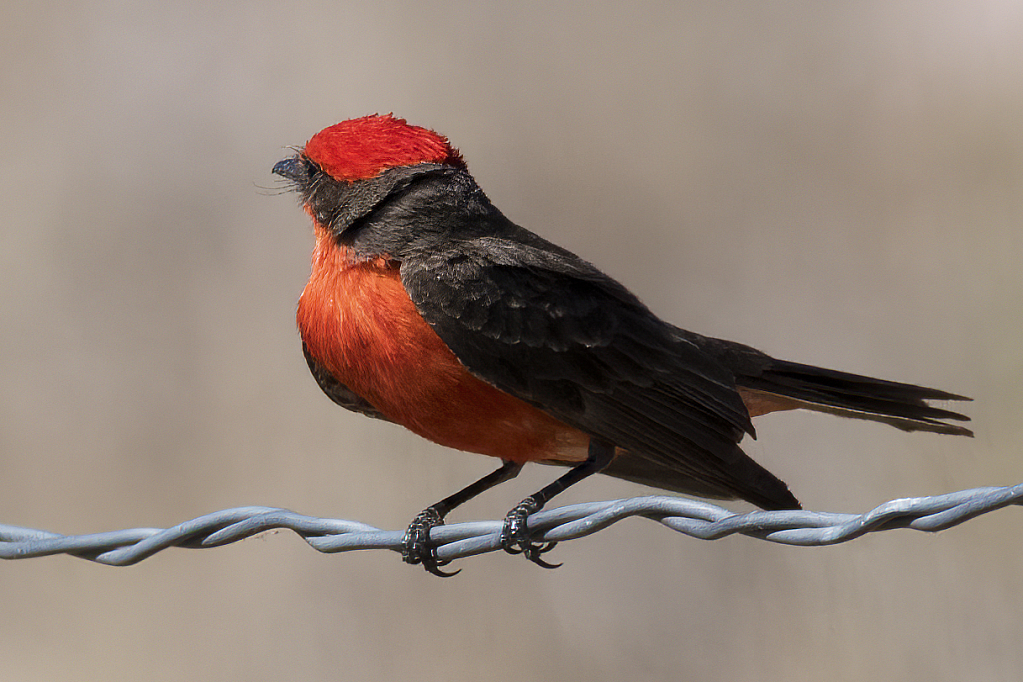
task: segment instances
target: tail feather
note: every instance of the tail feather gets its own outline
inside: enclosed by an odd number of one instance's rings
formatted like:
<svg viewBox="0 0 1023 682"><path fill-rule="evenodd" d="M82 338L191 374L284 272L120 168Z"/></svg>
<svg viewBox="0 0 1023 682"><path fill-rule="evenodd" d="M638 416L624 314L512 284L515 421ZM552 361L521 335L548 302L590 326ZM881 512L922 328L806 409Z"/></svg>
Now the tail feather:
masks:
<svg viewBox="0 0 1023 682"><path fill-rule="evenodd" d="M645 457L640 453L619 451L618 455L602 473L610 476L653 487L689 495L717 499L727 499L742 498L766 510L784 510L801 509L800 503L789 490L786 484L740 451L740 455L732 465L732 482L724 486L717 482L709 483L701 478L660 461Z"/></svg>
<svg viewBox="0 0 1023 682"><path fill-rule="evenodd" d="M882 422L907 431L925 431L943 434L973 436L972 431L946 421L969 421L969 417L959 413L930 405L927 400L966 401L970 398L935 389L879 379L792 362L773 360L755 376L738 376L737 381L741 387L796 401L801 408L855 418Z"/></svg>

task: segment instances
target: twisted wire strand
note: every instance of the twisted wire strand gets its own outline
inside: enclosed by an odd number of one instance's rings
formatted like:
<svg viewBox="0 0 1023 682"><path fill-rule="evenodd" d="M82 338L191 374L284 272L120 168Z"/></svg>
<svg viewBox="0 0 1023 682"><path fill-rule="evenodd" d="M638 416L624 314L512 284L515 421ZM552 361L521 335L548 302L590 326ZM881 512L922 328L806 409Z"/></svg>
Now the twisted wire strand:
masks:
<svg viewBox="0 0 1023 682"><path fill-rule="evenodd" d="M850 541L868 533L903 528L934 533L1006 506L1023 504L1023 484L1006 487L986 487L921 498L894 499L862 515L805 511L759 511L737 514L716 505L680 497L652 496L570 505L536 513L527 520L536 542L562 542L591 535L625 518L636 516L656 521L693 539L714 540L737 534L781 544L805 546L824 546ZM319 552L329 553L373 549L387 549L400 552L404 531L387 531L354 521L309 517L285 509L253 506L229 509L207 514L166 529L138 528L72 536L0 524L0 559L20 559L65 554L112 566L133 565L169 547L208 548L230 544L273 529L292 530ZM430 537L442 562L498 550L502 520L457 523L433 528Z"/></svg>

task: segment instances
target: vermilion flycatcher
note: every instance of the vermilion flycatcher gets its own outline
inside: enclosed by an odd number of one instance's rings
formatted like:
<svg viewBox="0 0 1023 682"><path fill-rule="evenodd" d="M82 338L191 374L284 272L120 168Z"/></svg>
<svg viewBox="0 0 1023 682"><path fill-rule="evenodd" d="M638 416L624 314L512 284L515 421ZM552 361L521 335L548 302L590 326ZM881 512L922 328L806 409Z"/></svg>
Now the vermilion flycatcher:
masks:
<svg viewBox="0 0 1023 682"><path fill-rule="evenodd" d="M342 407L396 423L441 445L501 458L500 469L418 514L404 540L404 559L446 576L429 545L429 533L455 506L516 475L527 461L570 466L568 472L515 507L506 517L501 545L547 567L541 556L550 546L531 542L525 520L555 495L585 477L598 472L668 490L714 498L742 498L765 509L797 509L800 505L783 482L748 457L738 445L744 434L755 435L751 417L778 410L801 408L887 423L904 430L966 435L972 432L945 420L969 420L964 415L927 405L927 400L967 400L952 393L778 360L745 345L702 336L663 322L622 285L575 255L514 224L493 206L469 173L459 152L442 136L388 115L374 115L342 122L314 135L299 154L278 163L272 171L293 183L313 221L315 236L311 276L299 302L297 319L309 368L323 391Z"/></svg>

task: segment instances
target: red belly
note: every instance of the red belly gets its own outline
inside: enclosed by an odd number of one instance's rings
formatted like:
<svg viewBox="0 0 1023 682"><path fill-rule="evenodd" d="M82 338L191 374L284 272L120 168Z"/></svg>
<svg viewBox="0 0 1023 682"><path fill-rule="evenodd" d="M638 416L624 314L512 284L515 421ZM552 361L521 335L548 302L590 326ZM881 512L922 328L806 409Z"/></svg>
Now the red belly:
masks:
<svg viewBox="0 0 1023 682"><path fill-rule="evenodd" d="M445 446L520 462L549 459L580 461L585 459L588 436L471 375L420 315L399 281L398 263L381 258L357 262L336 245L332 237L318 226L312 274L299 302L297 322L310 354L343 384L376 407L384 416L420 435Z"/></svg>

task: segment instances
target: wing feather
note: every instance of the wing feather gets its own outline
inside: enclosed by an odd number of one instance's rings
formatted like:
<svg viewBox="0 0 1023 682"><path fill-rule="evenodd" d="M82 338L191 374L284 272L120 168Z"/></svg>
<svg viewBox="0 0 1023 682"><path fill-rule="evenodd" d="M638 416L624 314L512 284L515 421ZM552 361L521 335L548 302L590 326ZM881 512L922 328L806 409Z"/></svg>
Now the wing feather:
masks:
<svg viewBox="0 0 1023 682"><path fill-rule="evenodd" d="M737 445L744 433L755 434L730 370L654 315L629 291L588 263L531 235L518 240L513 232L507 237L485 236L451 242L442 248L404 255L401 267L402 283L420 313L472 374L500 389L534 405L575 428L610 441L635 456L692 478L694 491L726 497L740 496L765 506L796 505L784 485L743 454Z"/></svg>

